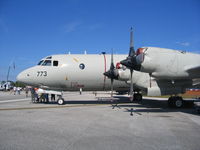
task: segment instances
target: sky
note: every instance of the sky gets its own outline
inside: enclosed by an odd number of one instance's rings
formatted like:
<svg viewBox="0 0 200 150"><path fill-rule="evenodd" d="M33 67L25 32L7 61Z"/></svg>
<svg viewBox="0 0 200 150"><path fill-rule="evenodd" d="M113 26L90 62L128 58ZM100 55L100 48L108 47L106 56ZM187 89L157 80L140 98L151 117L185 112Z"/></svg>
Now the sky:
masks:
<svg viewBox="0 0 200 150"><path fill-rule="evenodd" d="M145 46L150 46L182 50L190 52L200 53L200 0L0 0L0 80L6 80L8 69L11 65L9 79L15 81L18 73L29 67L36 65L40 59L46 56L54 54L63 54L67 53L76 54L83 54L85 50L90 54L98 54L104 51L109 54L113 48L115 54L128 54L129 48L130 28L132 25L134 32L134 43L135 49Z"/></svg>

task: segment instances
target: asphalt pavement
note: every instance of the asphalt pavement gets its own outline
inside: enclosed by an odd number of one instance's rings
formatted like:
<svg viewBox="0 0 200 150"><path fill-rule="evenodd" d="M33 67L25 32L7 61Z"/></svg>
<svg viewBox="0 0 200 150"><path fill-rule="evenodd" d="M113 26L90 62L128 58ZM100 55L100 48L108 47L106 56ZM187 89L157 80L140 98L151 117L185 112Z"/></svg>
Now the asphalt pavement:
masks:
<svg viewBox="0 0 200 150"><path fill-rule="evenodd" d="M94 150L132 150L130 149L139 150L196 150L200 149L200 115L196 112L194 108L171 109L167 107L167 99L161 99L145 98L141 103L131 102L130 103L127 95L115 95L113 100L110 98L108 93L100 92L96 95L91 92L83 92L81 96L78 92L65 92L64 97L66 101L64 105L60 106L55 102L51 102L47 104L41 103L32 103L30 97L26 98L25 94L18 95L8 92L0 92L0 150L36 150L40 149L45 150Z"/></svg>

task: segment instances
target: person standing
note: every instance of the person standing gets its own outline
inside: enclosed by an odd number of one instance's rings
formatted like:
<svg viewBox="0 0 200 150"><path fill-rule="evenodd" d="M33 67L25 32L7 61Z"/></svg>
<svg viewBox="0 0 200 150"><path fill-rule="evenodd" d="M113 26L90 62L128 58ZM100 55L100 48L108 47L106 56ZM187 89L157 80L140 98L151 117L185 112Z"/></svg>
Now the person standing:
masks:
<svg viewBox="0 0 200 150"><path fill-rule="evenodd" d="M16 89L15 85L13 88L14 96L16 93L17 87Z"/></svg>
<svg viewBox="0 0 200 150"><path fill-rule="evenodd" d="M51 101L55 102L55 94L51 94Z"/></svg>
<svg viewBox="0 0 200 150"><path fill-rule="evenodd" d="M17 87L17 92L19 96L20 94L20 92L21 88L19 87Z"/></svg>
<svg viewBox="0 0 200 150"><path fill-rule="evenodd" d="M25 89L26 99L28 96L29 88L26 86Z"/></svg>
<svg viewBox="0 0 200 150"><path fill-rule="evenodd" d="M35 90L32 86L31 91L31 98L33 104L35 101Z"/></svg>

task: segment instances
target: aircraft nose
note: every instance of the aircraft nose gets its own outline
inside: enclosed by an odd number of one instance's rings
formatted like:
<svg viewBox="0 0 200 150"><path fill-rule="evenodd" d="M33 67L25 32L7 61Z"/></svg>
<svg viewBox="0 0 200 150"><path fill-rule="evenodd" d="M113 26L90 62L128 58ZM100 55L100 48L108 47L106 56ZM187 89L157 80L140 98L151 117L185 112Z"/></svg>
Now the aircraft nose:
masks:
<svg viewBox="0 0 200 150"><path fill-rule="evenodd" d="M28 80L29 74L28 75L27 71L22 71L22 72L18 74L16 79L17 79L18 82L25 83L26 84Z"/></svg>
<svg viewBox="0 0 200 150"><path fill-rule="evenodd" d="M23 82L24 81L24 77L23 72L22 72L18 74L16 79L17 79L18 82Z"/></svg>

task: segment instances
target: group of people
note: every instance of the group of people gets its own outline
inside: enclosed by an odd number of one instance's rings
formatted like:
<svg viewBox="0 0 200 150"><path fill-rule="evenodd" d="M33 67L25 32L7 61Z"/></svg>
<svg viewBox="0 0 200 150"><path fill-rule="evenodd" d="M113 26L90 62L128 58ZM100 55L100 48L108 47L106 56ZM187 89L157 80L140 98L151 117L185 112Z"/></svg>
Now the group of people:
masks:
<svg viewBox="0 0 200 150"><path fill-rule="evenodd" d="M21 87L15 87L14 85L13 89L14 95L18 94L19 96L22 89Z"/></svg>
<svg viewBox="0 0 200 150"><path fill-rule="evenodd" d="M48 101L55 102L55 94L50 94L50 100L49 98L49 94L41 91L39 91L43 89L33 88L35 87L26 86L25 88L17 87L13 87L13 91L14 95L18 94L19 96L23 90L24 91L27 98L28 97L30 92L31 97L31 101L34 103L38 103L42 102L46 103L50 102Z"/></svg>
<svg viewBox="0 0 200 150"><path fill-rule="evenodd" d="M30 90L30 88L28 87L23 88L14 86L13 88L13 92L15 96L16 94L20 95L21 93L21 91L25 91L26 97L28 97L28 94Z"/></svg>
<svg viewBox="0 0 200 150"><path fill-rule="evenodd" d="M48 103L49 101L49 94L47 93L41 93L37 91L40 89L36 88L31 88L31 99L33 103ZM51 94L51 102L55 102L55 94Z"/></svg>

